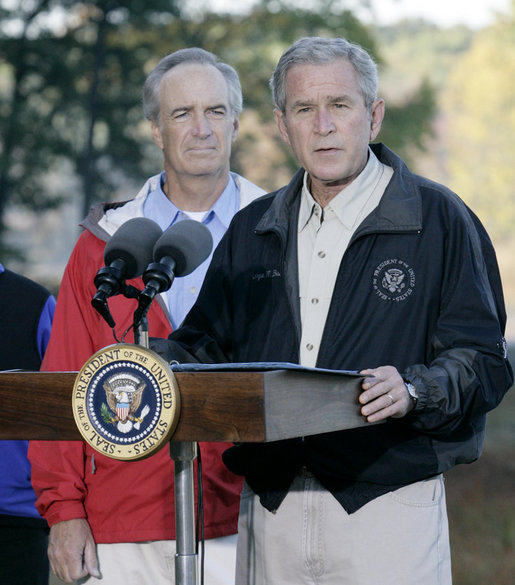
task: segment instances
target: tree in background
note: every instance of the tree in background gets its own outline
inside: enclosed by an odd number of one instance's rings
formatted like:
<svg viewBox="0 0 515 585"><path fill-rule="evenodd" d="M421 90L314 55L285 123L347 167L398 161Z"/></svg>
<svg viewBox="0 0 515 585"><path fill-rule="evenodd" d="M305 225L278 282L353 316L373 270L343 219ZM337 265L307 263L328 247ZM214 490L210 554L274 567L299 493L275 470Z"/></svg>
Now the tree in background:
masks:
<svg viewBox="0 0 515 585"><path fill-rule="evenodd" d="M0 54L3 62L0 73L0 235L5 231L4 214L8 204L28 205L33 209L44 209L59 203L59 199L45 192L43 177L52 166L53 162L59 155L60 145L52 134L52 128L49 124L54 109L47 99L51 97L50 102L56 101L56 95L67 90L65 79L59 80L61 71L54 66L59 57L53 47L43 42L48 32L41 26L39 38L35 39L32 32L35 27L40 28L36 21L48 10L51 3L47 0L27 4L20 3L18 7L8 10L0 9L0 37L2 42ZM4 259L8 254L0 238L0 251ZM51 78L57 83L50 83Z"/></svg>
<svg viewBox="0 0 515 585"><path fill-rule="evenodd" d="M180 15L175 3L164 0L118 2L114 0L78 3L72 0L34 0L18 3L16 8L0 12L1 55L6 64L1 68L0 103L0 214L0 249L4 258L9 253L4 244L4 215L7 205L20 205L35 210L48 209L79 192L84 214L96 200L109 200L125 176L139 178L148 170L148 159L141 136L141 88L145 75L145 65L153 53L152 42L164 24Z"/></svg>
<svg viewBox="0 0 515 585"><path fill-rule="evenodd" d="M452 188L459 193L480 217L494 239L504 239L512 236L515 222L515 201L512 188L515 183L515 141L515 100L513 90L513 80L515 76L515 13L512 2L512 16L499 19L496 24L478 34L469 50L460 57L450 74L443 101L446 118L449 181Z"/></svg>
<svg viewBox="0 0 515 585"><path fill-rule="evenodd" d="M141 89L145 76L163 55L186 46L200 46L217 54L236 67L241 76L246 108L241 120L240 138L234 150L233 168L271 190L287 181L296 163L280 141L273 120L268 80L278 59L286 47L302 35L343 36L366 47L381 64L381 55L371 29L363 24L337 0L319 0L301 7L299 1L263 0L246 15L216 14L208 10L193 12L196 3L162 0L128 1L104 0L77 3L71 0L20 0L16 9L0 10L1 53L6 64L0 68L0 157L0 250L5 239L4 213L7 205L20 205L40 210L59 205L64 199L81 198L83 216L95 201L116 199L131 180L135 185L160 168L161 161L151 140L141 110ZM434 111L431 88L426 85L402 104L390 107L382 135L403 157L422 143L421 136L428 131ZM129 188L122 197L134 196Z"/></svg>

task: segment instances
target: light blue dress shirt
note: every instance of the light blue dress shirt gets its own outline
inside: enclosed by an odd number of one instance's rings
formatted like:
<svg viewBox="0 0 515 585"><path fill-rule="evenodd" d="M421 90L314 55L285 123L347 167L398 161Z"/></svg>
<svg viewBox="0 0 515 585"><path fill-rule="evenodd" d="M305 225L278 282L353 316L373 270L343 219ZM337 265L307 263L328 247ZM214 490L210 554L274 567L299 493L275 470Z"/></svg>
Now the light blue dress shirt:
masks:
<svg viewBox="0 0 515 585"><path fill-rule="evenodd" d="M180 325L196 300L211 260L212 254L195 270L187 276L175 278L167 294L171 322L174 330ZM206 212L201 222L210 230L213 240L213 250L215 249L228 227L233 216L240 209L240 195L239 190L232 176L230 176L227 186L210 210ZM165 231L173 224L186 219L192 219L189 215L178 208L167 198L162 188L165 180L165 172L163 172L157 189L149 193L143 205L143 213L145 217L154 221Z"/></svg>

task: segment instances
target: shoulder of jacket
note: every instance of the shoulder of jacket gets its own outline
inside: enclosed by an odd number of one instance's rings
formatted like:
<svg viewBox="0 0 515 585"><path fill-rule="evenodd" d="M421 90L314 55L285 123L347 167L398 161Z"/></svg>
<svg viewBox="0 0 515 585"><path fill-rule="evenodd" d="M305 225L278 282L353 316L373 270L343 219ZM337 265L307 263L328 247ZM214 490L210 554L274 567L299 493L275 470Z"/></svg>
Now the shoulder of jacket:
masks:
<svg viewBox="0 0 515 585"><path fill-rule="evenodd" d="M134 199L118 202L97 204L91 209L87 217L82 221L80 225L100 239L105 241L124 223L130 219L143 216L143 204L149 192L155 189L160 179L161 173L151 177L147 180L139 191Z"/></svg>
<svg viewBox="0 0 515 585"><path fill-rule="evenodd" d="M240 209L245 208L248 204L266 194L266 191L260 187L256 185L244 177L231 171L231 175L235 182L239 190L240 194Z"/></svg>

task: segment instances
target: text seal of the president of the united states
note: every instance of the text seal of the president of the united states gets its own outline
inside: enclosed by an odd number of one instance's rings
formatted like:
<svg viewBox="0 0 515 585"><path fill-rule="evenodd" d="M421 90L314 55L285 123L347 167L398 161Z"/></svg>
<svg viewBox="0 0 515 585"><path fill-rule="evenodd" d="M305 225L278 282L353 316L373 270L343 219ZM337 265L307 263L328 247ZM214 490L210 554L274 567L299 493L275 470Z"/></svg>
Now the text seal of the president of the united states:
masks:
<svg viewBox="0 0 515 585"><path fill-rule="evenodd" d="M106 347L94 354L79 371L73 389L73 411L76 424L84 440L97 451L111 458L122 460L134 460L146 457L154 453L170 440L178 421L180 409L180 395L175 378L168 364L160 356L143 346L122 343Z"/></svg>

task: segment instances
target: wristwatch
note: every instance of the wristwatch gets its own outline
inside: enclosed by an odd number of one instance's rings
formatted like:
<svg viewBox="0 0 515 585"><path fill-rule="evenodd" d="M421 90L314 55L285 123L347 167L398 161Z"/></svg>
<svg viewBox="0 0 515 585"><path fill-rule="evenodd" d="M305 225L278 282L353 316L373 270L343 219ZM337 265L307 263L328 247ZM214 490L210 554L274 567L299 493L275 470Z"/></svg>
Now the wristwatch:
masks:
<svg viewBox="0 0 515 585"><path fill-rule="evenodd" d="M412 401L414 408L417 404L419 398L415 387L409 382L405 381L404 383L407 390L409 396Z"/></svg>

